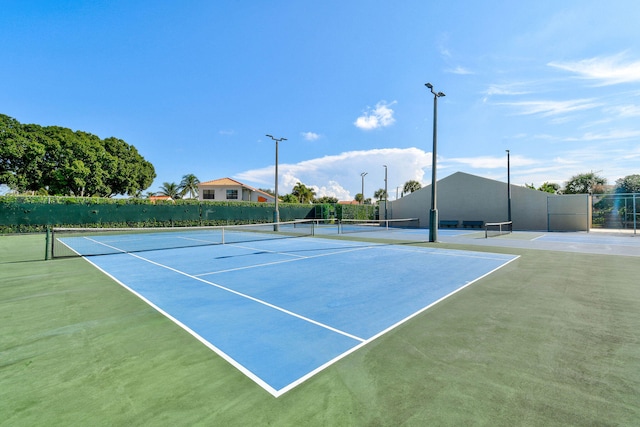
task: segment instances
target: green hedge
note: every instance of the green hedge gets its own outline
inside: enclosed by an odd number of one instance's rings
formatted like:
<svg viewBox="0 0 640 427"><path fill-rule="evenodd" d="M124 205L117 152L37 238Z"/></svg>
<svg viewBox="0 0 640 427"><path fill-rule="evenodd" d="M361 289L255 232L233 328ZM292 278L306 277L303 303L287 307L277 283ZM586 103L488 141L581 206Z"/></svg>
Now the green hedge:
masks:
<svg viewBox="0 0 640 427"><path fill-rule="evenodd" d="M0 233L8 233L41 232L52 226L113 227L216 225L247 223L273 222L275 207L273 203L200 201L196 200L152 201L145 199L83 198L77 197L33 196L0 196ZM280 221L287 221L306 218L332 218L373 219L375 215L375 207L371 205L316 205L279 203Z"/></svg>

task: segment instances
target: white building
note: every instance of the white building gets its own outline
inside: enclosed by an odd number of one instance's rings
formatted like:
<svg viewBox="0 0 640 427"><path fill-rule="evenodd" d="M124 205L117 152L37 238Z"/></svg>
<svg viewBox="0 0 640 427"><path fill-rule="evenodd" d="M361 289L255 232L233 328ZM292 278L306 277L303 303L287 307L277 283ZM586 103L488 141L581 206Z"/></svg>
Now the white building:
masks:
<svg viewBox="0 0 640 427"><path fill-rule="evenodd" d="M274 196L229 178L219 179L198 183L198 199L202 201L225 201L268 202L275 202Z"/></svg>
<svg viewBox="0 0 640 427"><path fill-rule="evenodd" d="M514 230L581 231L589 231L591 224L591 198L588 194L565 195L556 195L511 184L510 194L506 183L461 172L457 172L437 182L437 198L436 202L440 227L444 223L451 224L455 227L464 227L466 223L481 224L508 220L509 193L511 198L511 211ZM390 218L419 218L421 228L429 226L429 214L431 207L431 184L390 203Z"/></svg>

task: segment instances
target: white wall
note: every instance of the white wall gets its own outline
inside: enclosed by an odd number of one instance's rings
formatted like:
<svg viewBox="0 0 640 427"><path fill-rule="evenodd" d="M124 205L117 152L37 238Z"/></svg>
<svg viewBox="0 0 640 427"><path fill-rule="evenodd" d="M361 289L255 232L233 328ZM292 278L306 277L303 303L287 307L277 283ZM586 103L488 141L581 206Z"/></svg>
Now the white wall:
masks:
<svg viewBox="0 0 640 427"><path fill-rule="evenodd" d="M459 172L437 181L437 205L439 220L459 220L461 227L464 220L491 222L508 221L508 195L506 183ZM513 226L514 230L540 230L569 231L588 230L590 223L590 206L587 195L559 196L519 186L511 185L511 207ZM391 218L419 218L421 227L429 227L429 212L431 208L431 184L415 192L390 202ZM553 208L552 215L548 215L549 205ZM554 223L550 225L550 218Z"/></svg>
<svg viewBox="0 0 640 427"><path fill-rule="evenodd" d="M273 203L275 200L273 196L257 192L245 187L239 186L233 186L199 186L199 194L198 196L199 200L220 201L244 201L259 202L258 197L263 197L267 199L265 203L269 202ZM238 190L238 199L227 199L226 194L227 190ZM204 190L215 190L215 199L204 199Z"/></svg>

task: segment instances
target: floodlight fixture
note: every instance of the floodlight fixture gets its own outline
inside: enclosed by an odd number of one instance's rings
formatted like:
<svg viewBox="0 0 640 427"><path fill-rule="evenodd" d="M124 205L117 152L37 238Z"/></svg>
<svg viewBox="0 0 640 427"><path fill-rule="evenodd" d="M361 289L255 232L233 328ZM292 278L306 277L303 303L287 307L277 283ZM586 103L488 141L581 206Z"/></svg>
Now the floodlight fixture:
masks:
<svg viewBox="0 0 640 427"><path fill-rule="evenodd" d="M429 230L429 242L437 242L438 224L437 197L437 192L436 188L437 184L437 178L436 174L437 164L437 99L446 95L442 92L435 92L432 83L426 83L425 86L430 89L431 92L434 96L433 130L432 166L431 202Z"/></svg>

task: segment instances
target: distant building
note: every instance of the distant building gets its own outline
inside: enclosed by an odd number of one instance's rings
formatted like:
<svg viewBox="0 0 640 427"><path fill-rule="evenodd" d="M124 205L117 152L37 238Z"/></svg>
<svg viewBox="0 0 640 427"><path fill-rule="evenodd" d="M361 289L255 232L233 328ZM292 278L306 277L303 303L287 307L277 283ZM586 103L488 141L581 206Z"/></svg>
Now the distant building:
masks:
<svg viewBox="0 0 640 427"><path fill-rule="evenodd" d="M275 197L263 191L254 188L237 181L230 178L223 178L214 180L198 183L198 199L202 201L220 201L275 202Z"/></svg>
<svg viewBox="0 0 640 427"><path fill-rule="evenodd" d="M588 231L591 226L592 213L590 196L586 194L556 195L512 184L509 192L506 183L461 172L457 172L437 181L437 200L439 227L445 223L458 225L453 227L464 227L464 223L478 223L508 221L508 198L511 194L513 230L580 231ZM389 203L390 218L419 218L420 227L428 227L430 219L429 214L431 207L431 184Z"/></svg>
<svg viewBox="0 0 640 427"><path fill-rule="evenodd" d="M160 195L153 195L148 197L148 199L153 203L155 203L157 201L173 201L173 200L170 196Z"/></svg>

